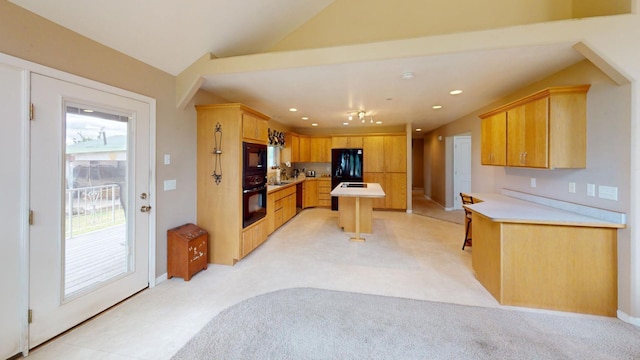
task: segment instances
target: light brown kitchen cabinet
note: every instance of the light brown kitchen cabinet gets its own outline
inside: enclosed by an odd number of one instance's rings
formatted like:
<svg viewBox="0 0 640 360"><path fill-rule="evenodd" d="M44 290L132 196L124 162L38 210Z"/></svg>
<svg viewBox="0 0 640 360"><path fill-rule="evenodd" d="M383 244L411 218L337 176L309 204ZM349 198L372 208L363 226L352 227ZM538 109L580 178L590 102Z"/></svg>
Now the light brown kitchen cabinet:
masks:
<svg viewBox="0 0 640 360"><path fill-rule="evenodd" d="M331 162L331 137L310 137L310 162Z"/></svg>
<svg viewBox="0 0 640 360"><path fill-rule="evenodd" d="M384 163L385 159L383 146L384 146L384 136L367 136L363 138L363 172L384 172Z"/></svg>
<svg viewBox="0 0 640 360"><path fill-rule="evenodd" d="M260 243L266 239L266 221L260 220L254 227L265 226L264 231L255 228L250 235L243 232L242 213L242 142L245 138L244 133L253 135L258 134L257 138L261 138L262 130L249 131L252 126L245 126L245 120L249 123L253 122L256 130L265 127L264 136L261 142L266 144L266 127L257 123L266 125L269 117L242 104L221 104L217 105L196 105L197 115L197 215L196 224L209 233L208 255L210 263L233 265L246 254L251 244ZM213 176L217 156L222 170L221 182L217 185ZM214 138L217 123L221 128L221 143L215 144ZM220 146L221 154L215 156L212 152L216 146ZM259 240L252 240L257 236ZM253 141L258 141L252 136Z"/></svg>
<svg viewBox="0 0 640 360"><path fill-rule="evenodd" d="M267 144L268 140L268 122L263 118L254 115L249 113L242 113L242 131L243 141L259 143Z"/></svg>
<svg viewBox="0 0 640 360"><path fill-rule="evenodd" d="M395 190L386 186L385 179L385 172L367 172L366 169L363 177L363 181L369 183L376 183L380 184L382 188L385 193L385 198L372 198L372 207L375 209L383 209L387 208L386 201L387 197Z"/></svg>
<svg viewBox="0 0 640 360"><path fill-rule="evenodd" d="M407 194L406 175L407 148L406 139L406 135L389 134L388 135L363 136L363 159L364 181L369 182L379 183L382 187L386 195L385 198L381 198L373 199L373 207L379 209L406 209Z"/></svg>
<svg viewBox="0 0 640 360"><path fill-rule="evenodd" d="M241 252L241 257L244 257L264 242L265 242L268 236L267 229L267 223L264 218L251 225L242 231L242 240L240 252Z"/></svg>
<svg viewBox="0 0 640 360"><path fill-rule="evenodd" d="M318 182L314 179L305 179L303 186L303 208L315 207L318 206Z"/></svg>
<svg viewBox="0 0 640 360"><path fill-rule="evenodd" d="M281 226L296 215L296 185L288 185L269 192L267 195L267 212L266 229L268 236Z"/></svg>
<svg viewBox="0 0 640 360"><path fill-rule="evenodd" d="M514 167L522 167L547 168L549 163L548 150L549 150L548 137L548 100L543 98L518 106L507 111L507 165Z"/></svg>
<svg viewBox="0 0 640 360"><path fill-rule="evenodd" d="M311 138L306 136L299 136L299 162L311 162Z"/></svg>
<svg viewBox="0 0 640 360"><path fill-rule="evenodd" d="M385 187L383 189L385 192L385 207L388 209L406 209L407 199L407 177L406 173L391 173L385 173L384 182Z"/></svg>
<svg viewBox="0 0 640 360"><path fill-rule="evenodd" d="M317 206L331 206L331 197L330 193L332 189L331 186L331 178L319 178L316 180L317 184L317 197L318 199Z"/></svg>
<svg viewBox="0 0 640 360"><path fill-rule="evenodd" d="M383 139L384 167L384 172L399 172L406 173L407 150L406 135L386 135Z"/></svg>
<svg viewBox="0 0 640 360"><path fill-rule="evenodd" d="M482 133L483 164L485 164L485 150L492 146L496 147L500 144L491 145L487 142L495 140L489 134L485 134L485 120L491 118L505 116L506 120L505 144L506 160L506 166L550 169L559 168L586 168L586 98L590 85L579 85L548 88L493 110L479 116L483 120Z"/></svg>
<svg viewBox="0 0 640 360"><path fill-rule="evenodd" d="M501 112L485 118L481 119L481 164L486 165L490 165L505 166L507 157L506 152L507 147L506 145L507 113L505 112Z"/></svg>
<svg viewBox="0 0 640 360"><path fill-rule="evenodd" d="M331 148L363 148L363 136L333 136L331 139Z"/></svg>

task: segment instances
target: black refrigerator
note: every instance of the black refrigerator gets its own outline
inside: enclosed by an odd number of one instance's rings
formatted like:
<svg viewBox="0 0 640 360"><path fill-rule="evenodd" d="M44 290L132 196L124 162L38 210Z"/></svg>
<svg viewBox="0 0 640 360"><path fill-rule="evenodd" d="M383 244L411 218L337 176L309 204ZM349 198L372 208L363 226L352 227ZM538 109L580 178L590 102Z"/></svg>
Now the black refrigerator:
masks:
<svg viewBox="0 0 640 360"><path fill-rule="evenodd" d="M333 189L341 182L363 182L363 149L332 149L332 172L331 176ZM338 197L332 197L332 210L338 210Z"/></svg>

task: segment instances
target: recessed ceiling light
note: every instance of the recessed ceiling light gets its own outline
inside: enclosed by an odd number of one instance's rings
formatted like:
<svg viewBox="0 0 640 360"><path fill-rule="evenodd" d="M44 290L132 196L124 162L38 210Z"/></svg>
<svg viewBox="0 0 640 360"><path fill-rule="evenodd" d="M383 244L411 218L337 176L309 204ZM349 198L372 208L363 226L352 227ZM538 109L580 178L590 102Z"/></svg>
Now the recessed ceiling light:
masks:
<svg viewBox="0 0 640 360"><path fill-rule="evenodd" d="M307 120L310 118L306 117L302 117L302 120Z"/></svg>
<svg viewBox="0 0 640 360"><path fill-rule="evenodd" d="M455 90L450 91L450 94L453 95L457 95L462 93L464 91L457 89Z"/></svg>
<svg viewBox="0 0 640 360"><path fill-rule="evenodd" d="M291 112L295 112L298 110L295 108L290 108L289 111Z"/></svg>
<svg viewBox="0 0 640 360"><path fill-rule="evenodd" d="M344 126L348 126L349 124L349 122L344 122L343 124Z"/></svg>
<svg viewBox="0 0 640 360"><path fill-rule="evenodd" d="M319 124L315 123L310 124L315 127L315 126L319 126L317 125Z"/></svg>
<svg viewBox="0 0 640 360"><path fill-rule="evenodd" d="M417 128L416 131L416 132L420 132L423 130L421 128Z"/></svg>
<svg viewBox="0 0 640 360"><path fill-rule="evenodd" d="M94 110L88 109L83 109L83 112L91 113L95 111Z"/></svg>
<svg viewBox="0 0 640 360"><path fill-rule="evenodd" d="M376 124L382 124L382 121L376 121Z"/></svg>
<svg viewBox="0 0 640 360"><path fill-rule="evenodd" d="M388 101L392 101L394 99L390 97L385 99Z"/></svg>
<svg viewBox="0 0 640 360"><path fill-rule="evenodd" d="M431 107L433 108L431 109L437 109L435 110L440 109L442 108L442 105L435 105Z"/></svg>
<svg viewBox="0 0 640 360"><path fill-rule="evenodd" d="M414 73L410 72L404 72L402 75L402 79L409 80L414 78Z"/></svg>

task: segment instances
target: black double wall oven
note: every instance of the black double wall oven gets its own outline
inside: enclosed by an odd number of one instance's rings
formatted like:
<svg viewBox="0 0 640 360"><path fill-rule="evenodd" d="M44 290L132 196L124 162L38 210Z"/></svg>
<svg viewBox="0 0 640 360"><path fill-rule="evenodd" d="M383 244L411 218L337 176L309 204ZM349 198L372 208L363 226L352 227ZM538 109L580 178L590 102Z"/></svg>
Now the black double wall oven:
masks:
<svg viewBox="0 0 640 360"><path fill-rule="evenodd" d="M267 146L262 144L248 143L243 141L243 185L242 189L243 207L243 229L266 216L267 196Z"/></svg>

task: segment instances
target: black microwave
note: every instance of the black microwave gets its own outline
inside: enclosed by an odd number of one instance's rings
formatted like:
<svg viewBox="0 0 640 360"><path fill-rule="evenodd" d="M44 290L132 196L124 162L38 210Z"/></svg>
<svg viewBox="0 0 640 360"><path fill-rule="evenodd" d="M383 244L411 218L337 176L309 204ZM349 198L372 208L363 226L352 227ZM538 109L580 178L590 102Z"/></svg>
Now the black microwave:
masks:
<svg viewBox="0 0 640 360"><path fill-rule="evenodd" d="M244 177L252 175L260 175L264 174L266 177L267 169L267 145L243 142L243 175Z"/></svg>

